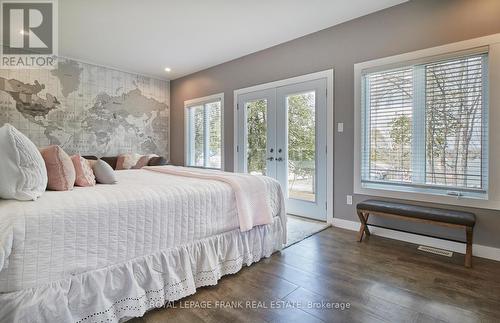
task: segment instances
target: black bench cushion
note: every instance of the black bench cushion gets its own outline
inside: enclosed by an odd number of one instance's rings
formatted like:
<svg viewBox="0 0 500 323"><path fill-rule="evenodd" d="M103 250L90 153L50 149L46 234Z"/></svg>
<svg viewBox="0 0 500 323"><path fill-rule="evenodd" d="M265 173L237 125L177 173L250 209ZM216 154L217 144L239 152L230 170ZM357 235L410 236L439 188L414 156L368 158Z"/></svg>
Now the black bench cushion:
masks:
<svg viewBox="0 0 500 323"><path fill-rule="evenodd" d="M475 222L475 214L468 212L450 210L431 207L418 206L400 203L382 201L378 200L367 200L357 204L357 209L368 211L385 213L399 215L409 217L422 219L442 222L446 223L463 225L468 226L474 226Z"/></svg>

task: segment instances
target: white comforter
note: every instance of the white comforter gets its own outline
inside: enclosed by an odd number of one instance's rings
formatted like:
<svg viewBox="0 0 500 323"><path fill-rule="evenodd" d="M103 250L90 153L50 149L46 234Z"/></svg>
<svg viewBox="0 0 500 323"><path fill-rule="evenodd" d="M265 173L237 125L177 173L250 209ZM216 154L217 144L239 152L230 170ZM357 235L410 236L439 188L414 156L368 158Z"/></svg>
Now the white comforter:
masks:
<svg viewBox="0 0 500 323"><path fill-rule="evenodd" d="M266 184L264 177L238 173L226 172L216 170L175 166L160 166L152 167L148 166L143 168L145 169L171 175L181 176L200 179L217 180L229 184L233 190L235 198L240 229L242 232L251 230L254 227L260 225L267 225L273 223L273 214L268 199L268 194Z"/></svg>
<svg viewBox="0 0 500 323"><path fill-rule="evenodd" d="M29 288L59 280L76 274L122 262L239 228L234 192L229 185L219 181L181 177L143 170L117 171L118 185L98 185L93 188L79 188L66 192L46 192L39 200L27 202L0 200L0 292L8 292ZM264 178L273 215L282 215L284 211L279 183L271 179Z"/></svg>

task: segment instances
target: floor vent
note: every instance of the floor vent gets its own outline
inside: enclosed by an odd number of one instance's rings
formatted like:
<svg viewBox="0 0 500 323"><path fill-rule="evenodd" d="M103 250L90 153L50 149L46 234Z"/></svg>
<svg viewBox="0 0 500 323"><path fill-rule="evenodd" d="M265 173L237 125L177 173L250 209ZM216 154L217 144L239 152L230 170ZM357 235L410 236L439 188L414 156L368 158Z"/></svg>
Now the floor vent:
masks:
<svg viewBox="0 0 500 323"><path fill-rule="evenodd" d="M420 245L418 248L418 250L439 255L448 257L452 257L453 253L453 252L447 250L425 246Z"/></svg>

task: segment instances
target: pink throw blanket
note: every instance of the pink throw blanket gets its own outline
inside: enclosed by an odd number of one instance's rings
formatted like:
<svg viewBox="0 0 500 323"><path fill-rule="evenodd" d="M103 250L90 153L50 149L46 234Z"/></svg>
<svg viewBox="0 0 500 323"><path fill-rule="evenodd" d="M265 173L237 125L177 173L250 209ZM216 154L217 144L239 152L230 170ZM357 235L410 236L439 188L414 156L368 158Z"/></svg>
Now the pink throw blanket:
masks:
<svg viewBox="0 0 500 323"><path fill-rule="evenodd" d="M241 231L247 231L258 225L263 225L272 223L272 211L266 193L267 191L265 182L258 176L246 174L203 169L174 166L157 166L153 167L144 167L143 169L172 175L220 181L229 184L235 193L236 202L239 221Z"/></svg>

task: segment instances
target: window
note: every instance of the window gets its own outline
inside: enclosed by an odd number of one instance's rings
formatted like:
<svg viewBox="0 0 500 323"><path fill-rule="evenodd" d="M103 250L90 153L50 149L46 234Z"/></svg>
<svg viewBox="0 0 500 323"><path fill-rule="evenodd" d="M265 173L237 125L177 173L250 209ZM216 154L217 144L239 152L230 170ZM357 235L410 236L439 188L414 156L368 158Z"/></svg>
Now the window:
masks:
<svg viewBox="0 0 500 323"><path fill-rule="evenodd" d="M488 53L474 53L389 69L362 72L361 128L362 132L361 147L361 187L418 192L487 198L488 185L487 122L488 115L487 98L488 79L487 75Z"/></svg>
<svg viewBox="0 0 500 323"><path fill-rule="evenodd" d="M223 136L222 118L223 110L223 94L219 94L213 96L187 101L185 103L186 129L186 166L222 169L223 163L222 159Z"/></svg>

